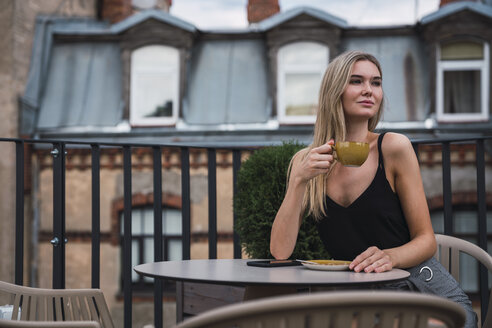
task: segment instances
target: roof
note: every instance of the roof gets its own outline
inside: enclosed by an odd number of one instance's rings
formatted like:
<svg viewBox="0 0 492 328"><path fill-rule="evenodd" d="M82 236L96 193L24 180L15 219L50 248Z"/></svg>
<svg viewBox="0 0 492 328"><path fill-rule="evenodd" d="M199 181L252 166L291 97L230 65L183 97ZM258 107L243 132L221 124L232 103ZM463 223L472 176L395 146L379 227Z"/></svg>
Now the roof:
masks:
<svg viewBox="0 0 492 328"><path fill-rule="evenodd" d="M105 35L112 34L119 34L147 20L152 19L184 30L193 33L197 32L197 28L193 25L177 17L173 16L166 12L154 9L150 9L135 14L113 25L106 22L97 21L93 19L67 18L41 17L37 20L50 20L55 24L53 32L59 34L75 35L79 34L84 35L94 35L101 34Z"/></svg>
<svg viewBox="0 0 492 328"><path fill-rule="evenodd" d="M330 14L324 11L313 8L311 7L303 6L301 7L297 7L284 12L281 12L266 19L262 21L257 24L258 28L262 31L266 31L275 27L297 16L304 14L311 16L318 19L335 26L342 28L347 28L348 26L347 21L339 17Z"/></svg>
<svg viewBox="0 0 492 328"><path fill-rule="evenodd" d="M133 15L122 21L118 23L111 26L111 31L114 33L120 33L140 23L149 19L154 19L161 22L178 27L179 28L193 33L197 31L195 26L175 16L173 16L166 12L159 10L152 9L150 10L146 10Z"/></svg>
<svg viewBox="0 0 492 328"><path fill-rule="evenodd" d="M44 95L40 101L37 128L42 129L76 126L113 126L122 120L123 106L121 81L122 77L119 45L112 43L104 43L85 42L81 43L61 44L54 45L46 78L44 82Z"/></svg>
<svg viewBox="0 0 492 328"><path fill-rule="evenodd" d="M198 43L193 52L189 71L187 93L183 102L183 112L185 121L189 124L220 124L263 123L267 122L271 112L271 101L269 97L268 78L267 49L262 39L246 39L242 40L234 39L232 40L204 40Z"/></svg>
<svg viewBox="0 0 492 328"><path fill-rule="evenodd" d="M121 78L120 46L115 42L93 42L59 43L53 42L53 36L60 31L78 31L85 34L100 33L111 28L108 23L86 18L51 17L42 16L37 18L35 34L33 42L31 66L24 94L20 99L21 107L21 133L26 134L45 129L75 126L115 126L121 121L123 110Z"/></svg>
<svg viewBox="0 0 492 328"><path fill-rule="evenodd" d="M480 3L474 2L465 2L462 1L458 2L454 2L446 5L442 7L438 10L430 14L425 16L420 20L421 24L428 24L434 22L443 18L462 11L468 10L490 18L492 18L492 6Z"/></svg>

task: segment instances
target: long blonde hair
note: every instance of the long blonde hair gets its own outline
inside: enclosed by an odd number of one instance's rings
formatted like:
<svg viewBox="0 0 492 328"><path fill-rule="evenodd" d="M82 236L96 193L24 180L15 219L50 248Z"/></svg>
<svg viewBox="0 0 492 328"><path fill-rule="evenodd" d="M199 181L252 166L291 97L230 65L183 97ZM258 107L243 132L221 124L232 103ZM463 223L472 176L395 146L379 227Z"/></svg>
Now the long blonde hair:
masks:
<svg viewBox="0 0 492 328"><path fill-rule="evenodd" d="M366 60L376 64L382 79L382 72L380 64L376 58L370 54L358 51L349 51L337 56L328 66L323 77L319 94L317 118L315 123L313 141L311 145L302 153L305 157L311 149L321 146L330 140L341 141L345 140L346 134L346 128L344 112L342 104L342 96L346 87L349 83L353 66L357 61ZM321 219L326 214L325 209L325 200L326 196L325 183L327 176L331 173L331 169L328 173L319 175L308 182L306 191L303 202L303 209L317 220ZM382 115L384 102L384 96L383 98L378 113L373 117L369 119L368 126L369 131L374 131ZM288 176L289 177L293 159L289 165Z"/></svg>

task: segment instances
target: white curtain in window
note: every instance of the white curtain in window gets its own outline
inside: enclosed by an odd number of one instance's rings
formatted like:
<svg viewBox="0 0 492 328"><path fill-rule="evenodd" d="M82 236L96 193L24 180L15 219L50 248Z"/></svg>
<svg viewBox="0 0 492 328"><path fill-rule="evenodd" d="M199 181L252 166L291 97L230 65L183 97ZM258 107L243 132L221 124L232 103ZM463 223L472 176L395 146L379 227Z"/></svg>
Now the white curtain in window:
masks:
<svg viewBox="0 0 492 328"><path fill-rule="evenodd" d="M452 114L459 113L481 113L481 96L480 71L472 70L467 71L444 71L444 112Z"/></svg>

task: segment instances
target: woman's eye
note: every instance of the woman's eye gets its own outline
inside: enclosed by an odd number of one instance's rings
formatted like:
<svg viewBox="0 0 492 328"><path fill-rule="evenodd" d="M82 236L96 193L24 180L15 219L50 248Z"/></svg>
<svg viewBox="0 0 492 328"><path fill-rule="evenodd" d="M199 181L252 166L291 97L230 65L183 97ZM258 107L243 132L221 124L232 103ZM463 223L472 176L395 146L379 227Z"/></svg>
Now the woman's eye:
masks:
<svg viewBox="0 0 492 328"><path fill-rule="evenodd" d="M374 81L371 83L375 86L379 86L377 87L381 86L381 81Z"/></svg>
<svg viewBox="0 0 492 328"><path fill-rule="evenodd" d="M356 80L350 80L350 84L360 84L361 82L361 80L354 79Z"/></svg>

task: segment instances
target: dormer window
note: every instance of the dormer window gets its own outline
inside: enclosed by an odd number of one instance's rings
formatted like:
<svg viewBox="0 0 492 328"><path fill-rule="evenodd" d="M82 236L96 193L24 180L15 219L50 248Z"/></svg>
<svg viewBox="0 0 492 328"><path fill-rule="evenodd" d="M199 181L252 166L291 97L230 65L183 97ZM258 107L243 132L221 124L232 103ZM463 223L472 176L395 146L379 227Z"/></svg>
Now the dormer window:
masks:
<svg viewBox="0 0 492 328"><path fill-rule="evenodd" d="M295 124L312 124L315 122L320 84L329 60L329 52L328 47L319 43L311 42L297 42L286 45L279 49L278 56L277 97L277 105L278 119L280 123Z"/></svg>
<svg viewBox="0 0 492 328"><path fill-rule="evenodd" d="M142 125L172 125L176 123L178 117L179 91L179 53L177 49L171 47L159 45L152 45L139 48L132 52L131 59L130 110L130 124L135 126Z"/></svg>
<svg viewBox="0 0 492 328"><path fill-rule="evenodd" d="M458 122L487 121L489 117L489 53L489 47L488 43L471 41L458 41L460 42L442 43L438 49L437 76L437 93L436 97L437 117L438 121L445 122Z"/></svg>

